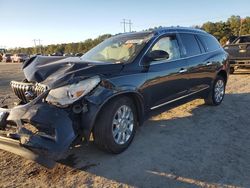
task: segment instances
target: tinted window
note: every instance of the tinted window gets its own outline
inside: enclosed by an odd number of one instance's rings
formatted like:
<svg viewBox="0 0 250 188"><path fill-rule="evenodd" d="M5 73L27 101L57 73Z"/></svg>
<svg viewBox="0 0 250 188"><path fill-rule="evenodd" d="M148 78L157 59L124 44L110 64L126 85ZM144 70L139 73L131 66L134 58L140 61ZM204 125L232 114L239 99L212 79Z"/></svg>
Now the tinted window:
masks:
<svg viewBox="0 0 250 188"><path fill-rule="evenodd" d="M210 51L214 51L220 48L220 45L216 38L212 36L208 35L200 35L198 36L201 41L202 41L203 45L204 46L206 51L208 52Z"/></svg>
<svg viewBox="0 0 250 188"><path fill-rule="evenodd" d="M191 56L200 54L201 52L200 48L194 35L192 34L180 34L180 35L182 42L183 46L184 44L184 55L187 56Z"/></svg>
<svg viewBox="0 0 250 188"><path fill-rule="evenodd" d="M167 52L169 54L169 58L166 60L172 60L180 58L180 53L178 43L176 37L177 36L166 36L168 37L164 37L158 40L154 45L151 50L152 51L157 50L161 50Z"/></svg>
<svg viewBox="0 0 250 188"><path fill-rule="evenodd" d="M235 42L236 44L243 43L250 43L250 36L242 36L244 37L239 37Z"/></svg>

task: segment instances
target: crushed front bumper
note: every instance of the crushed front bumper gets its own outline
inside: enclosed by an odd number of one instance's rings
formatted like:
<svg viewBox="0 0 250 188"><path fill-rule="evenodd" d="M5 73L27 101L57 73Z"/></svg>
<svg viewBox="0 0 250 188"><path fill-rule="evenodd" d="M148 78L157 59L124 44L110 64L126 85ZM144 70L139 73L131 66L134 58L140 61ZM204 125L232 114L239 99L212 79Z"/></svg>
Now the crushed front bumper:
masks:
<svg viewBox="0 0 250 188"><path fill-rule="evenodd" d="M64 153L75 139L76 135L73 128L73 124L67 112L64 111L64 110L51 105L41 102L46 94L46 92L39 96L34 100L24 105L17 106L12 109L8 109L0 108L0 128L4 130L0 137L0 149L22 156L26 158L34 161L40 164L49 168L52 168L55 164L57 160L61 159ZM6 129L7 124L12 124L16 126L15 132L9 133ZM26 125L29 124L35 127L35 131L28 130Z"/></svg>
<svg viewBox="0 0 250 188"><path fill-rule="evenodd" d="M35 153L27 148L26 148L23 146L21 146L19 141L12 139L6 137L0 136L0 149L3 150L10 152L23 157L27 159L33 160L34 161L48 168L52 168L54 167L56 163L55 161L40 155Z"/></svg>

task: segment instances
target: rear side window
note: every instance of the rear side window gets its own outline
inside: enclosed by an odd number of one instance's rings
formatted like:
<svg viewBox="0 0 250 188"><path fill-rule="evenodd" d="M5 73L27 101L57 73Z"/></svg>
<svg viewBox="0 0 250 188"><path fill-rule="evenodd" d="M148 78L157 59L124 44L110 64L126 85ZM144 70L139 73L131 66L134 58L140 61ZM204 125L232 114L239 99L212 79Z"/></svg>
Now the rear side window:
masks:
<svg viewBox="0 0 250 188"><path fill-rule="evenodd" d="M208 35L198 35L198 37L201 41L207 52L218 50L220 47L220 45L216 38L212 36Z"/></svg>
<svg viewBox="0 0 250 188"><path fill-rule="evenodd" d="M192 56L196 55L201 54L201 51L196 39L194 35L192 34L188 34L180 33L181 40L184 47L184 52L183 52L185 56Z"/></svg>
<svg viewBox="0 0 250 188"><path fill-rule="evenodd" d="M250 43L250 36L241 36L243 37L239 37L235 42L235 44L246 43Z"/></svg>

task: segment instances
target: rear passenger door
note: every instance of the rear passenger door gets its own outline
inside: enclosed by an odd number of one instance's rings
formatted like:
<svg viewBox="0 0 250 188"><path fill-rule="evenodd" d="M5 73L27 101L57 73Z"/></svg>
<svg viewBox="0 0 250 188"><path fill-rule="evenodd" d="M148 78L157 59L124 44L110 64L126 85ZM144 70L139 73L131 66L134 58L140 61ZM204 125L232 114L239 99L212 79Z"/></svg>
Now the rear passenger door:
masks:
<svg viewBox="0 0 250 188"><path fill-rule="evenodd" d="M179 37L181 38L182 46L182 51L183 55L186 59L189 66L189 88L190 86L188 93L192 93L196 92L201 91L209 87L212 81L214 74L214 70L210 67L213 66L211 61L210 63L209 57L205 55L206 53L205 49L195 34L189 33L179 33Z"/></svg>

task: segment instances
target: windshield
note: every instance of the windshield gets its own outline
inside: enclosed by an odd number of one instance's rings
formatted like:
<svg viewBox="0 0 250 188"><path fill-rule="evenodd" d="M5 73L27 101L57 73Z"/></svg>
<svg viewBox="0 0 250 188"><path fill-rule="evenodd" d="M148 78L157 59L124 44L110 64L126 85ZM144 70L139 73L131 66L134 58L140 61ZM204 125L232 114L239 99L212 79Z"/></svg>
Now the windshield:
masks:
<svg viewBox="0 0 250 188"><path fill-rule="evenodd" d="M87 61L103 62L120 63L128 63L132 61L135 58L145 45L152 37L153 36L149 33L134 33L132 34L116 36L106 40L95 47L82 56L82 60Z"/></svg>

